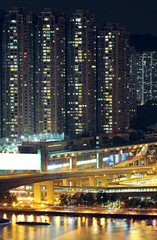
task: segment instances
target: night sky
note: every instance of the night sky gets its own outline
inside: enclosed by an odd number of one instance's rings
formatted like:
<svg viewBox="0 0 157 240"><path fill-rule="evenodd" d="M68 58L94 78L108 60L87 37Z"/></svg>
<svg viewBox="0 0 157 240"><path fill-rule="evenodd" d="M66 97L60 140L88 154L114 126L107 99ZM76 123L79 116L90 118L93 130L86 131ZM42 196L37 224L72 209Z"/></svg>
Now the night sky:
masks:
<svg viewBox="0 0 157 240"><path fill-rule="evenodd" d="M103 0L61 0L55 0L57 1L49 0L0 0L0 9L8 9L12 6L21 6L33 11L34 13L38 13L44 8L55 8L59 9L59 11L64 13L68 15L72 13L74 9L89 9L91 13L96 14L97 26L102 26L106 22L117 22L132 34L133 33L146 34L146 33L157 36L157 0L107 0L109 1Z"/></svg>

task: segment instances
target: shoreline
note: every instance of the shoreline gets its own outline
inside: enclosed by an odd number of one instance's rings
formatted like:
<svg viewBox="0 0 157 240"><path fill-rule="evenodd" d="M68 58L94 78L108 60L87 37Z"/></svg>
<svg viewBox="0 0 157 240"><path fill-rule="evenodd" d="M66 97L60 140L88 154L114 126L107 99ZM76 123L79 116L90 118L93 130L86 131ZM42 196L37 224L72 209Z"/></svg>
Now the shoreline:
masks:
<svg viewBox="0 0 157 240"><path fill-rule="evenodd" d="M157 213L155 214L151 214L150 212L139 214L141 213L134 213L134 214L130 212L131 213L108 213L90 212L85 212L67 211L50 211L27 209L0 209L1 214L2 213L6 213L10 214L14 213L19 214L30 214L41 215L60 216L79 217L90 217L103 218L101 217L108 218L132 218L141 220L144 219L152 219L157 218ZM2 224L1 219L3 221L2 217L0 220L0 224L1 222Z"/></svg>
<svg viewBox="0 0 157 240"><path fill-rule="evenodd" d="M10 223L10 220L9 219L1 218L0 219L0 225L6 224Z"/></svg>

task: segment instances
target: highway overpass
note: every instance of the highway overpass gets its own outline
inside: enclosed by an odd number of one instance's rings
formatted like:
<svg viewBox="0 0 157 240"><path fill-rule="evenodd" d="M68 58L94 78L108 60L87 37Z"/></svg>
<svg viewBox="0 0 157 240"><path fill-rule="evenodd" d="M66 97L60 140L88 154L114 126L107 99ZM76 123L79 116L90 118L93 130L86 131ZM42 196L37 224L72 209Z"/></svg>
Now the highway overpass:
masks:
<svg viewBox="0 0 157 240"><path fill-rule="evenodd" d="M105 176L103 175L109 176L121 174L131 174L135 173L146 174L150 173L153 174L156 172L156 165L152 165L154 166L138 166L114 168L107 168L103 169L103 168L98 169L84 170L80 170L76 171L76 170L62 172L58 171L52 172L48 172L28 173L16 174L0 175L0 191L10 190L10 189L25 185L27 185L35 183L47 181L51 181L63 179L76 178L92 176Z"/></svg>

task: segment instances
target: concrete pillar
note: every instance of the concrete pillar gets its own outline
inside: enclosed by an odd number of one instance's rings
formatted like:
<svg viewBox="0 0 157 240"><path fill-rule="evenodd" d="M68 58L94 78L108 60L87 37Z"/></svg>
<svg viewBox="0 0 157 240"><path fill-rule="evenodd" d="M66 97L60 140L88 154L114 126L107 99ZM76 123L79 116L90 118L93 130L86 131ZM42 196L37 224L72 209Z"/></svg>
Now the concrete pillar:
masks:
<svg viewBox="0 0 157 240"><path fill-rule="evenodd" d="M41 187L40 183L34 183L34 201L37 202L41 202Z"/></svg>
<svg viewBox="0 0 157 240"><path fill-rule="evenodd" d="M126 178L129 179L131 178L131 174L126 174Z"/></svg>
<svg viewBox="0 0 157 240"><path fill-rule="evenodd" d="M83 186L84 182L83 184L83 180L84 179L80 178L80 186ZM85 181L86 185L88 185L87 182L86 183Z"/></svg>
<svg viewBox="0 0 157 240"><path fill-rule="evenodd" d="M46 181L45 183L47 186L47 202L50 204L54 204L54 182L52 181Z"/></svg>
<svg viewBox="0 0 157 240"><path fill-rule="evenodd" d="M80 178L80 187L85 186L89 186L89 178L87 177L86 179L82 178Z"/></svg>
<svg viewBox="0 0 157 240"><path fill-rule="evenodd" d="M77 168L76 161L77 163L77 157L75 156L70 156L69 162L70 164L70 170L76 170Z"/></svg>
<svg viewBox="0 0 157 240"><path fill-rule="evenodd" d="M63 186L68 186L69 184L68 183L68 179L63 179Z"/></svg>
<svg viewBox="0 0 157 240"><path fill-rule="evenodd" d="M80 187L80 182L81 184L80 178L76 178L76 186L79 187Z"/></svg>
<svg viewBox="0 0 157 240"><path fill-rule="evenodd" d="M121 149L119 152L119 164L122 160L122 155L123 151Z"/></svg>
<svg viewBox="0 0 157 240"><path fill-rule="evenodd" d="M113 165L115 165L115 151L114 149L113 158Z"/></svg>
<svg viewBox="0 0 157 240"><path fill-rule="evenodd" d="M118 175L117 174L113 174L112 178L114 179L118 179Z"/></svg>
<svg viewBox="0 0 157 240"><path fill-rule="evenodd" d="M70 170L72 170L73 166L72 161L72 157L70 155L70 161L69 159L70 163Z"/></svg>
<svg viewBox="0 0 157 240"><path fill-rule="evenodd" d="M106 176L105 174L102 178L102 185L103 187L106 186L107 182Z"/></svg>
<svg viewBox="0 0 157 240"><path fill-rule="evenodd" d="M101 167L100 166L99 163L100 165L99 160L99 152L96 153L96 158L97 168Z"/></svg>
<svg viewBox="0 0 157 240"><path fill-rule="evenodd" d="M53 204L54 202L54 190L53 181L46 181L44 182L34 183L34 201L37 202L41 203L41 186L44 185L46 186L47 190L47 201L49 204Z"/></svg>
<svg viewBox="0 0 157 240"><path fill-rule="evenodd" d="M98 168L102 167L103 163L103 152L96 152L96 158L97 168Z"/></svg>
<svg viewBox="0 0 157 240"><path fill-rule="evenodd" d="M103 159L104 153L103 152L99 152L99 167L102 168L103 166Z"/></svg>
<svg viewBox="0 0 157 240"><path fill-rule="evenodd" d="M89 176L89 186L95 186L95 177L93 176Z"/></svg>

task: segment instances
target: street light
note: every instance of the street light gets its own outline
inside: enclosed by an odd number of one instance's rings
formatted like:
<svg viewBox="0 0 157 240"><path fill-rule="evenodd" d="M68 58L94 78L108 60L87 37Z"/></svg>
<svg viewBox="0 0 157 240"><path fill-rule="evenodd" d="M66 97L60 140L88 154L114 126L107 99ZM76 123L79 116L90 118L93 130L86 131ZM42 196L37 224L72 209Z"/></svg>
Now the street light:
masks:
<svg viewBox="0 0 157 240"><path fill-rule="evenodd" d="M25 139L24 138L23 134L21 137L21 140Z"/></svg>

